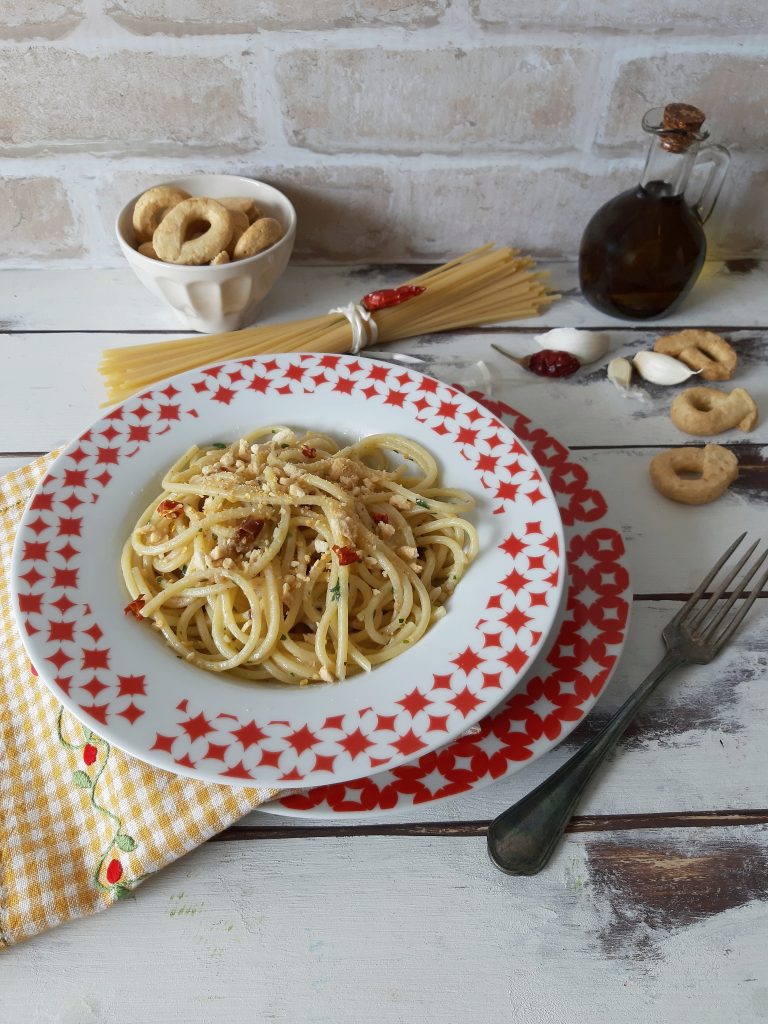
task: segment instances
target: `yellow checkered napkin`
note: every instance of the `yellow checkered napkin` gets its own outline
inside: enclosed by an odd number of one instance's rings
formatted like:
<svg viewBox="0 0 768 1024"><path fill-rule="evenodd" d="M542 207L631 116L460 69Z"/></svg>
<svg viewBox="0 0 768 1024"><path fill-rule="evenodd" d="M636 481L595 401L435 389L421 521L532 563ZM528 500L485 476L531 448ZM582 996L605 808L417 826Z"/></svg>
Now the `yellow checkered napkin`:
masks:
<svg viewBox="0 0 768 1024"><path fill-rule="evenodd" d="M272 790L204 784L153 768L116 749L64 710L44 684L34 676L12 615L9 585L11 550L19 520L32 491L55 458L50 454L0 479L0 642L2 646L0 680L0 947L13 944L68 920L93 913L130 894L143 879L201 843L274 795Z"/></svg>

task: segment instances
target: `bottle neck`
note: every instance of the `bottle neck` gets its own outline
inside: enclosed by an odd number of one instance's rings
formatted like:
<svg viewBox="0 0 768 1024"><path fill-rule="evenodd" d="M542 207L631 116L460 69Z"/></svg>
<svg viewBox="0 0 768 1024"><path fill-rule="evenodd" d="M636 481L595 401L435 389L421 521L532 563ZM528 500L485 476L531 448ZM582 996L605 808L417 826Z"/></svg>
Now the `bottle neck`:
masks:
<svg viewBox="0 0 768 1024"><path fill-rule="evenodd" d="M654 137L650 144L644 170L641 179L641 186L657 195L666 196L679 196L685 192L699 146L695 144L683 152L671 152L663 146L660 138Z"/></svg>

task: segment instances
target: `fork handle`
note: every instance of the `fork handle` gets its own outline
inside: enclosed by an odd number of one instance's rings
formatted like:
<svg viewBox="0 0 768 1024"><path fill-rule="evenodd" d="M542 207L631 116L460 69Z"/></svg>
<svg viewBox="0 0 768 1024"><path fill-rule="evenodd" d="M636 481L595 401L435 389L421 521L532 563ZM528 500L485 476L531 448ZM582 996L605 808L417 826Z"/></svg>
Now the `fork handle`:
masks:
<svg viewBox="0 0 768 1024"><path fill-rule="evenodd" d="M488 850L493 863L504 872L516 875L530 875L538 873L549 861L574 811L581 794L594 773L622 736L641 705L671 670L683 664L685 659L668 652L613 715L600 732L539 786L496 818L488 829Z"/></svg>

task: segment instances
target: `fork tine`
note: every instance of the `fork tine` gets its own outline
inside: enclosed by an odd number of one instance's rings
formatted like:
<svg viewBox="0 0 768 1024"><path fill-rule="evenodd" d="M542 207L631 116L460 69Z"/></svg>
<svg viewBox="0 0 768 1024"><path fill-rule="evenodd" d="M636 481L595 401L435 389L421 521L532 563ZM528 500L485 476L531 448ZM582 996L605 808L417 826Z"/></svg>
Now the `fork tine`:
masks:
<svg viewBox="0 0 768 1024"><path fill-rule="evenodd" d="M699 586L683 606L673 618L670 624L678 624L701 597L711 582L727 560L743 540L746 536L746 530L734 541L706 576Z"/></svg>
<svg viewBox="0 0 768 1024"><path fill-rule="evenodd" d="M759 543L759 538L746 552L709 598L701 610L694 614L688 622L688 627L692 630L701 626L712 608L721 598L756 549Z"/></svg>
<svg viewBox="0 0 768 1024"><path fill-rule="evenodd" d="M722 602L723 606L717 609L714 615L705 625L706 639L714 637L716 629L724 619L735 602L744 595L748 585L754 577L768 556L768 549L766 549L739 581L738 586L727 601Z"/></svg>
<svg viewBox="0 0 768 1024"><path fill-rule="evenodd" d="M767 569L745 600L743 605L735 614L727 626L713 642L714 646L718 650L731 638L749 610L761 592L768 581L768 571Z"/></svg>

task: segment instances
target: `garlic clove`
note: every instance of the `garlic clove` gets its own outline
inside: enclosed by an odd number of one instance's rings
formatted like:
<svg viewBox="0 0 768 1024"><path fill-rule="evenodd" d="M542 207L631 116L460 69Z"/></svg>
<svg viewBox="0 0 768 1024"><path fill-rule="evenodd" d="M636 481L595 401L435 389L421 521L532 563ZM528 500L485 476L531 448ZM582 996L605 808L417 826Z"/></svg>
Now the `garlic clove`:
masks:
<svg viewBox="0 0 768 1024"><path fill-rule="evenodd" d="M633 363L639 374L647 381L662 385L672 385L684 382L691 376L699 372L692 370L679 360L671 356L653 351L643 351L636 354L633 358Z"/></svg>
<svg viewBox="0 0 768 1024"><path fill-rule="evenodd" d="M582 364L595 362L607 353L610 348L610 337L605 333L586 330L580 330L570 327L560 327L535 336L534 339L540 348L566 352L578 358Z"/></svg>
<svg viewBox="0 0 768 1024"><path fill-rule="evenodd" d="M617 389L622 397L635 399L644 402L648 401L649 396L646 390L631 383L633 372L632 362L623 357L617 357L609 362L607 369L607 376Z"/></svg>
<svg viewBox="0 0 768 1024"><path fill-rule="evenodd" d="M620 390L627 390L631 387L632 369L632 365L629 360L623 357L616 357L609 362L607 369L607 376L616 387Z"/></svg>

